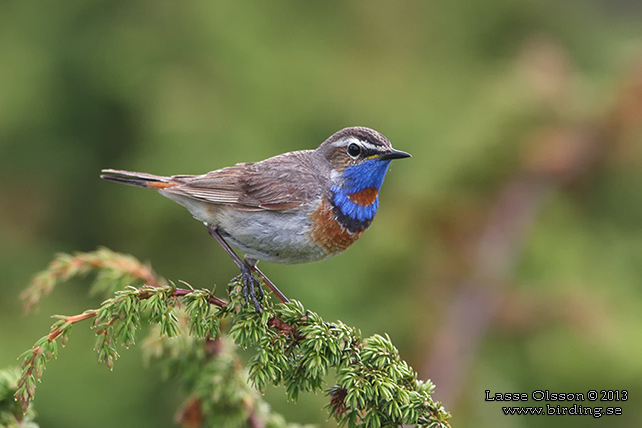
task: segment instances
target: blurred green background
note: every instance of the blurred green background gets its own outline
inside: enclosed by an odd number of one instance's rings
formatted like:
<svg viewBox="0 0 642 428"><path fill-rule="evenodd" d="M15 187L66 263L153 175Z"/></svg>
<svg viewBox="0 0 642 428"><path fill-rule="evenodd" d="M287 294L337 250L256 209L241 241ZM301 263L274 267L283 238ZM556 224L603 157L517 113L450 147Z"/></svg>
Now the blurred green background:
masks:
<svg viewBox="0 0 642 428"><path fill-rule="evenodd" d="M339 319L362 330L364 334L387 333L422 378L432 378L455 426L535 427L638 426L642 423L642 130L642 5L635 1L455 1L243 2L232 1L150 2L134 0L45 2L6 0L0 3L0 264L3 297L0 301L0 368L18 364L16 357L48 331L51 314L75 314L100 303L86 296L86 282L76 281L59 288L32 314L22 315L18 295L36 271L43 270L56 252L89 251L103 245L150 262L161 275L200 287L218 286L221 297L227 280L237 273L234 265L186 210L151 192L99 180L100 168L128 169L162 174L199 173L292 150L313 148L341 127L359 125L374 127L414 158L393 165L381 193L379 215L370 230L345 254L321 263L297 266L261 265L283 292L330 320ZM183 399L171 380L163 381L157 368L143 366L138 349L124 350L112 373L95 361L92 332L81 323L59 359L49 363L35 403L41 427L172 427L174 414ZM629 390L628 402L592 404L623 406L623 415L594 419L589 416L542 417L502 415L501 404L483 401L487 389L494 392ZM303 396L299 404L285 403L283 390L268 391L269 402L292 421L327 425L323 395Z"/></svg>

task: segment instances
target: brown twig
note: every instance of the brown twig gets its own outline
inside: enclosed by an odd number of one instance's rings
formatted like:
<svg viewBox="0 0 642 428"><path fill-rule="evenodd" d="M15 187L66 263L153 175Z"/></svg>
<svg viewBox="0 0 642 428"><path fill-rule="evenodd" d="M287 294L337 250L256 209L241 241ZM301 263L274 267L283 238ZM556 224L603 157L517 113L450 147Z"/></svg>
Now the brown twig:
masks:
<svg viewBox="0 0 642 428"><path fill-rule="evenodd" d="M225 301L215 296L211 295L208 299L209 303L222 308L223 307L227 306L228 302ZM176 297L184 296L192 293L195 290L188 289L184 289L176 288L175 290L174 288L172 295Z"/></svg>
<svg viewBox="0 0 642 428"><path fill-rule="evenodd" d="M23 372L17 386L19 391L23 388L24 392L16 395L16 399L20 402L24 413L27 409L30 400L34 397L35 391L35 385L30 380L34 377L38 379L41 377L41 368L36 368L44 353L52 352L43 349L43 345L38 345L33 348L29 357L25 358L22 368ZM55 341L72 325L82 321L96 317L100 309L90 309L80 314L68 316L58 315L53 317L63 321L55 324L50 332L46 337L46 342L50 344ZM172 288L171 297L178 297L187 295L192 293L196 290L190 289ZM219 307L227 306L227 302L214 296L209 296L208 301L209 303ZM154 294L150 293L139 293L137 299L144 300L149 298ZM102 328L95 333L98 335L103 334L106 338L108 329ZM114 318L108 321L107 326L111 325L119 318ZM111 368L110 362L105 363ZM63 339L64 346L66 336ZM38 343L44 343L40 340ZM49 359L48 355L45 359Z"/></svg>

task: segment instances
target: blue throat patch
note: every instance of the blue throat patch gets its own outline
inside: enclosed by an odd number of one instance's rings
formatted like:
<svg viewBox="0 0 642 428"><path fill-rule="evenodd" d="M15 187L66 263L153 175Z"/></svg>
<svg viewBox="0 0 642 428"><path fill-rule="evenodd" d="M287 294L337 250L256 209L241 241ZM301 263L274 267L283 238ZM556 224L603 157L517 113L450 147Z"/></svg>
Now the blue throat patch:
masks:
<svg viewBox="0 0 642 428"><path fill-rule="evenodd" d="M360 164L347 167L342 176L344 182L331 188L332 194L332 200L337 218L342 225L351 232L358 232L367 228L372 221L377 211L379 203L378 196L375 198L374 202L369 205L361 205L351 200L348 196L369 188L374 188L378 191L383 183L387 171L391 161L385 160L371 159Z"/></svg>

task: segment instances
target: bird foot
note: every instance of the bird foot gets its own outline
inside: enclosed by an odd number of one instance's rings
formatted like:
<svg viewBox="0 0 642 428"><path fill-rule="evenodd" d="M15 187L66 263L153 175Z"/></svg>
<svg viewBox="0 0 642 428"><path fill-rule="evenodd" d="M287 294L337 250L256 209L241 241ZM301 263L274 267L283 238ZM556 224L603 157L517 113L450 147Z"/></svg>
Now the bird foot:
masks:
<svg viewBox="0 0 642 428"><path fill-rule="evenodd" d="M245 266L244 268L241 268L241 274L233 278L231 282L238 282L240 281L243 287L243 291L246 304L252 303L257 313L261 314L261 312L259 300L263 300L264 293L259 281L253 274L249 267ZM258 290L258 299L257 294L256 290Z"/></svg>

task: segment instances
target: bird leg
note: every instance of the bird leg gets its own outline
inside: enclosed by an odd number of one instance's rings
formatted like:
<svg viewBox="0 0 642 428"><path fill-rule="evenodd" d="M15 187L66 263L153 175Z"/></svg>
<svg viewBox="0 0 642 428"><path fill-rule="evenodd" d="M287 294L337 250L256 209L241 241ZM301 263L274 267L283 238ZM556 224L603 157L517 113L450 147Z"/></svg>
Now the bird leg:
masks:
<svg viewBox="0 0 642 428"><path fill-rule="evenodd" d="M263 292L261 288L259 280L253 275L253 268L238 257L238 256L224 239L220 233L217 227L208 225L208 230L211 236L215 238L236 264L241 272L240 276L242 281L245 300L247 304L251 299L257 313L261 313L259 302L255 294L255 288L258 287L260 295L263 298Z"/></svg>
<svg viewBox="0 0 642 428"><path fill-rule="evenodd" d="M263 282L282 303L289 303L289 299L281 292L257 266L258 260L253 259L251 258L245 257L245 262L252 270L255 273L260 277Z"/></svg>

